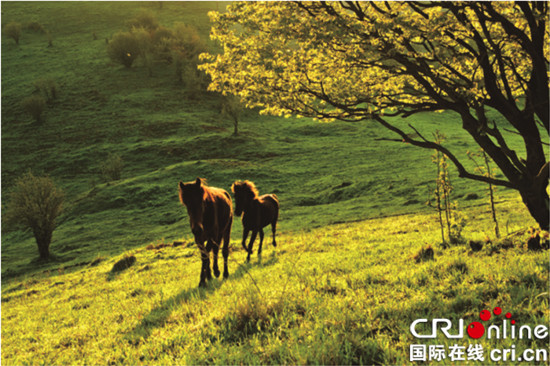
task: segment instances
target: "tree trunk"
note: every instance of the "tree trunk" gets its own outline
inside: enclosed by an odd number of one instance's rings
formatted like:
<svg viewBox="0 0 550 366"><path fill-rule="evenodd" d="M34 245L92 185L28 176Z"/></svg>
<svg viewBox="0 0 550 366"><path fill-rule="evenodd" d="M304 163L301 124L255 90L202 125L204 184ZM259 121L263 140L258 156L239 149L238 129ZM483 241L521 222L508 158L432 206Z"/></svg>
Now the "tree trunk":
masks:
<svg viewBox="0 0 550 366"><path fill-rule="evenodd" d="M537 222L542 230L549 231L549 223L550 219L549 210L549 197L546 191L546 189L542 190L534 190L530 187L522 188L518 189L524 203L528 209L531 215Z"/></svg>
<svg viewBox="0 0 550 366"><path fill-rule="evenodd" d="M42 232L38 230L34 232L34 233L39 253L41 259L47 259L50 257L49 248L51 242L52 234L51 232Z"/></svg>

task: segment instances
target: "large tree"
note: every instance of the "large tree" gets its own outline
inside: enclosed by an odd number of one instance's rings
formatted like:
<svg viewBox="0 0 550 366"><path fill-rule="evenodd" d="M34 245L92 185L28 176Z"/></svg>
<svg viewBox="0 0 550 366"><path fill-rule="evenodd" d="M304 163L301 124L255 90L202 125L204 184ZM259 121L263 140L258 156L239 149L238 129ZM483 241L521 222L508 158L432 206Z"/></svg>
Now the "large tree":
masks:
<svg viewBox="0 0 550 366"><path fill-rule="evenodd" d="M549 55L548 2L240 2L231 4L224 13L211 13L212 35L223 47L223 54L205 56L202 68L212 77L211 90L239 95L248 107L262 107L264 112L281 115L293 114L323 119L337 119L347 121L374 121L400 135L399 140L424 148L436 149L447 155L457 168L459 176L515 189L521 196L530 213L544 230L549 227L548 158L544 148L549 132ZM460 116L462 127L501 169L504 178L500 179L484 176L468 170L453 152L425 136L406 119L392 118L396 116L408 117L420 112L452 110ZM521 135L524 147L516 152L509 144L511 133Z"/></svg>

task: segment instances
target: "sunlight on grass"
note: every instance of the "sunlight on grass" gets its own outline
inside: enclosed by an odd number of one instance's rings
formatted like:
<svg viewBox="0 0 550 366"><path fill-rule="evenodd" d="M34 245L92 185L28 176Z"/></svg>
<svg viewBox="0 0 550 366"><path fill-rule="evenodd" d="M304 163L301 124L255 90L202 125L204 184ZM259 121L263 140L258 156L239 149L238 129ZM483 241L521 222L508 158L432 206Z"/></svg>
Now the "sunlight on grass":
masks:
<svg viewBox="0 0 550 366"><path fill-rule="evenodd" d="M38 363L124 363L128 364L205 363L407 363L408 344L414 341L406 330L414 319L424 316L475 318L481 309L505 304L507 310L517 314L518 322L548 323L548 307L546 253L529 253L516 243L515 247L495 253L487 251L472 253L467 245L459 245L443 250L438 246L438 233L434 215L406 215L354 223L341 224L305 232L281 234L279 248L267 247L261 259L254 255L250 264L245 263L245 253L234 240L230 260L230 278L226 281L215 280L205 289L197 289L200 261L195 247L152 245L131 251L137 260L133 266L110 277L110 270L119 258L113 258L75 272L11 282L3 287L2 335L3 339L2 361L7 364ZM435 247L435 260L417 264L412 257L426 243ZM469 235L482 235L487 223L485 219L472 222ZM480 209L471 211L477 215Z"/></svg>

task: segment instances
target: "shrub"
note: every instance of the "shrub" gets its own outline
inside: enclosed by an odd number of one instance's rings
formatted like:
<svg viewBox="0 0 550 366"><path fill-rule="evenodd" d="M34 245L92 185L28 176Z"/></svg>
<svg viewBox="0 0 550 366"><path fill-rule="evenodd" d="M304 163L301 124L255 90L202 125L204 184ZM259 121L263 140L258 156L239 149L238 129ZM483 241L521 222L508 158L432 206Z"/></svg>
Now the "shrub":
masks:
<svg viewBox="0 0 550 366"><path fill-rule="evenodd" d="M196 28L181 23L177 23L174 28L173 35L174 35L171 46L173 58L176 68L176 73L178 80L188 86L192 86L196 90L201 89L205 89L209 82L207 75L203 72L197 69L199 59L199 55L207 50L206 44L202 40Z"/></svg>
<svg viewBox="0 0 550 366"><path fill-rule="evenodd" d="M434 251L432 247L428 245L426 248L422 247L413 258L414 258L416 263L418 263L434 259Z"/></svg>
<svg viewBox="0 0 550 366"><path fill-rule="evenodd" d="M21 33L21 24L17 22L11 22L4 26L3 33L7 36L13 39L17 43L15 44L19 44L19 41Z"/></svg>
<svg viewBox="0 0 550 366"><path fill-rule="evenodd" d="M51 241L53 232L56 227L56 219L62 211L64 196L63 192L55 186L52 180L47 177L35 177L30 171L16 181L14 189L10 195L5 215L6 224L10 225L27 227L31 229L35 237L39 252L41 258L45 259L49 257L49 248Z"/></svg>
<svg viewBox="0 0 550 366"><path fill-rule="evenodd" d="M101 165L101 173L105 180L109 181L118 180L121 178L121 174L124 164L122 158L117 154L110 154L107 158Z"/></svg>
<svg viewBox="0 0 550 366"><path fill-rule="evenodd" d="M152 76L152 71L153 57L154 51L153 44L151 38L151 33L147 29L143 28L134 28L131 33L135 38L138 44L139 50L139 56L141 56L144 64L147 68L150 76Z"/></svg>
<svg viewBox="0 0 550 366"><path fill-rule="evenodd" d="M41 95L35 94L33 96L27 97L22 100L22 105L23 109L33 117L38 124L44 121L42 117L43 113L46 108L46 100Z"/></svg>
<svg viewBox="0 0 550 366"><path fill-rule="evenodd" d="M160 26L151 33L151 40L155 51L154 51L158 59L171 63L173 60L172 49L171 49L174 39L174 35L173 31L165 27Z"/></svg>
<svg viewBox="0 0 550 366"><path fill-rule="evenodd" d="M144 28L150 31L155 30L158 26L158 22L155 16L152 12L148 10L142 9L137 16L127 22L127 24L130 29L135 28Z"/></svg>
<svg viewBox="0 0 550 366"><path fill-rule="evenodd" d="M35 33L44 34L47 32L41 23L34 21L30 21L32 22L27 23L26 28L28 30Z"/></svg>
<svg viewBox="0 0 550 366"><path fill-rule="evenodd" d="M42 78L34 81L35 92L42 94L46 99L49 103L57 98L57 85L53 79L47 78Z"/></svg>
<svg viewBox="0 0 550 366"><path fill-rule="evenodd" d="M130 68L135 60L140 54L140 43L135 34L128 32L118 32L113 36L112 40L108 43L107 52L110 59L125 66L126 68Z"/></svg>

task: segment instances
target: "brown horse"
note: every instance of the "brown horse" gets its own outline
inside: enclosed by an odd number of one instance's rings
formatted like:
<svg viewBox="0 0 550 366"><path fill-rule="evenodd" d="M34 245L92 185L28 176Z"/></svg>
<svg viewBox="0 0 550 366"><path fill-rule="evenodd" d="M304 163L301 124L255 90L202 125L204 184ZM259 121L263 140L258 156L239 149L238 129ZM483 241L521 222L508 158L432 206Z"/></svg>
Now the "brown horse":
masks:
<svg viewBox="0 0 550 366"><path fill-rule="evenodd" d="M182 204L186 206L190 221L191 229L198 247L201 253L202 266L199 286L205 286L207 280L211 280L210 259L209 251L213 251L213 269L215 277L219 277L220 273L218 266L218 252L223 238L224 244L222 250L224 261L224 269L223 278L229 277L228 266L228 262L229 246L231 227L233 219L232 212L232 203L230 195L225 190L207 186L205 180L199 177L193 182L184 183L179 181L179 197ZM207 242L206 246L203 244Z"/></svg>
<svg viewBox="0 0 550 366"><path fill-rule="evenodd" d="M235 215L239 217L242 213L243 235L242 246L248 252L247 261L249 261L252 252L253 244L258 233L260 234L260 240L258 252L259 257L261 254L264 235L263 228L271 223L272 228L273 240L272 245L276 246L275 234L279 210L279 202L278 197L274 194L269 194L258 196L258 191L253 182L246 180L244 181L237 181L232 184L231 189L235 196L236 207L235 210ZM252 233L248 247L246 247L246 240L250 230Z"/></svg>

